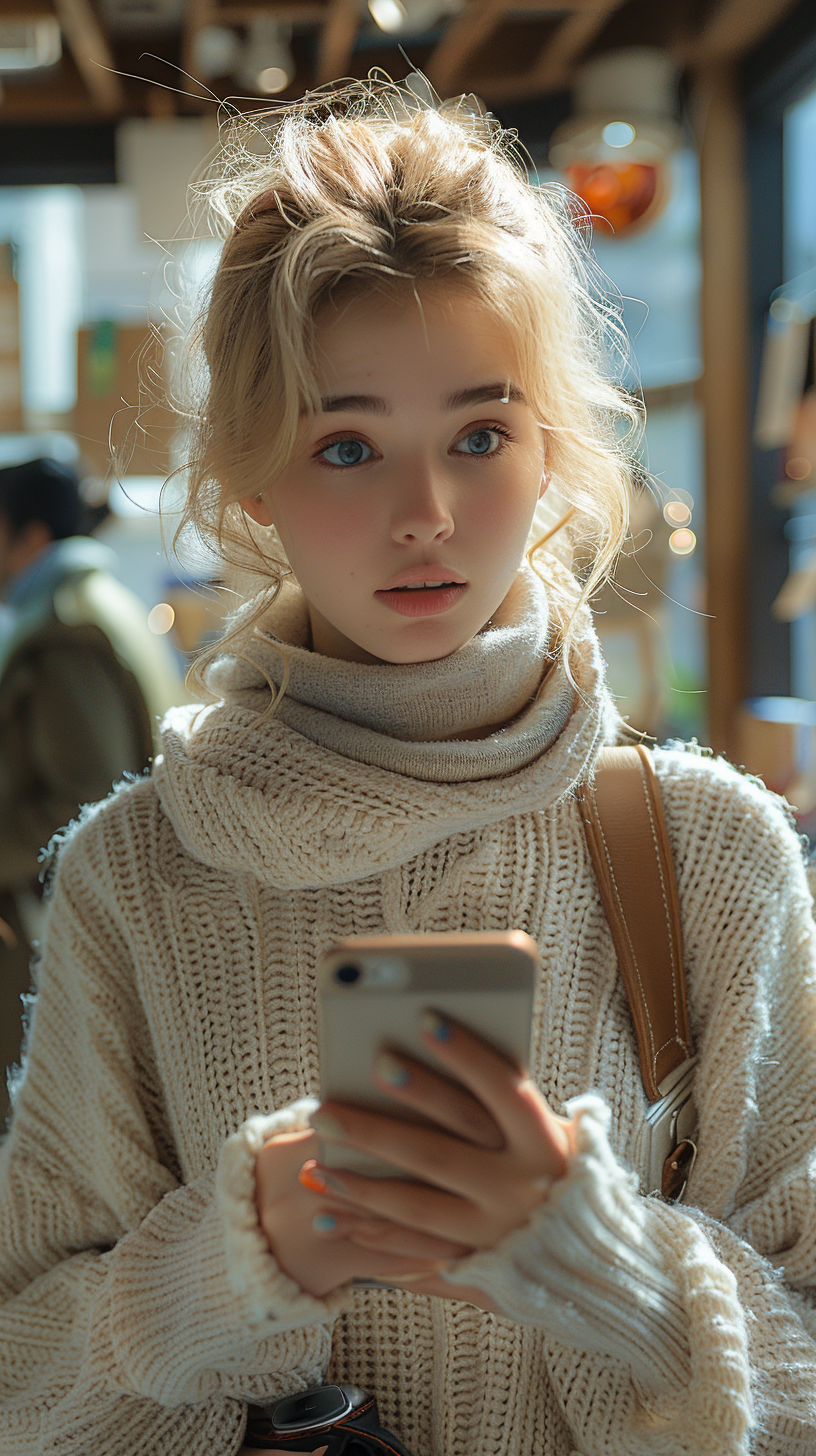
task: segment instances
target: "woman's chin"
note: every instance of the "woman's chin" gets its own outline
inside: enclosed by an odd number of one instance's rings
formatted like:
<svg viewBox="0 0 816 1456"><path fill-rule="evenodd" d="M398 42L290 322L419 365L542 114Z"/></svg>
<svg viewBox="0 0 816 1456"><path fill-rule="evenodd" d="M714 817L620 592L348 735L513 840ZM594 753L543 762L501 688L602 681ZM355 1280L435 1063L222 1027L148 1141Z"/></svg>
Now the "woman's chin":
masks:
<svg viewBox="0 0 816 1456"><path fill-rule="evenodd" d="M440 660L452 655L473 640L490 623L479 617L475 622L471 611L468 621L443 620L443 616L410 618L395 616L395 625L367 622L361 624L359 631L353 622L335 625L311 608L312 650L322 655L365 664L411 665Z"/></svg>
<svg viewBox="0 0 816 1456"><path fill-rule="evenodd" d="M447 658L468 645L478 633L478 629L466 635L460 634L443 641L410 644L406 643L383 645L379 658L381 662L396 665L417 665Z"/></svg>

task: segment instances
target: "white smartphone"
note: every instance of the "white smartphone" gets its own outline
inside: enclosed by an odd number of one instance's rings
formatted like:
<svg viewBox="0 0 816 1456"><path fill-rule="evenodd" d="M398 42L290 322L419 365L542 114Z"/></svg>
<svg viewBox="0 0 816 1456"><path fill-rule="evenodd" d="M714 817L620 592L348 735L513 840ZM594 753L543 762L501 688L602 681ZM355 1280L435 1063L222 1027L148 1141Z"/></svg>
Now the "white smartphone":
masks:
<svg viewBox="0 0 816 1456"><path fill-rule="evenodd" d="M432 1067L438 1075L445 1075L420 1037L422 1012L433 1009L469 1028L520 1068L528 1066L533 1000L540 967L536 942L523 931L503 932L452 933L419 935L354 937L338 942L322 956L318 966L318 1011L322 1099L347 1102L420 1123L427 1121L379 1091L370 1079L374 1062L381 1049L401 1050ZM373 1176L406 1176L404 1172L381 1160L321 1138L321 1159L327 1167L347 1168Z"/></svg>

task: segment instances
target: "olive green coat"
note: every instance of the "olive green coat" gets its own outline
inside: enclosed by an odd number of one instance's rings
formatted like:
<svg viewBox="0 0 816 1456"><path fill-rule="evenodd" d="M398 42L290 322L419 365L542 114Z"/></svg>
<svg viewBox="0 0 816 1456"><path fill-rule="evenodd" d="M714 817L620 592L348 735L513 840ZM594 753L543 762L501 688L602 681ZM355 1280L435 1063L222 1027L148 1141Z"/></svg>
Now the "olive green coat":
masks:
<svg viewBox="0 0 816 1456"><path fill-rule="evenodd" d="M126 772L139 773L149 764L158 717L186 696L169 645L148 630L144 605L112 575L117 561L110 550L91 538L78 537L55 544L0 607L0 923L0 963L0 1060L4 1066L17 1056L19 1045L19 995L29 987L29 948L19 916L19 895L37 882L40 854L53 834L73 818L81 804L104 797Z"/></svg>

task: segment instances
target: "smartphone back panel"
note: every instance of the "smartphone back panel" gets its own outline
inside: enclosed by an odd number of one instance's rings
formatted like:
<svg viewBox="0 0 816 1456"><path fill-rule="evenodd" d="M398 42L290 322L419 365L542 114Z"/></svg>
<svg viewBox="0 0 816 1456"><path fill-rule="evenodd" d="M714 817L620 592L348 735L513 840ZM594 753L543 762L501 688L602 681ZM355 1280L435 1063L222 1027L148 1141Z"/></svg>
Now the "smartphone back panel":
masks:
<svg viewBox="0 0 816 1456"><path fill-rule="evenodd" d="M351 938L338 943L322 958L318 970L318 1001L322 1098L355 1103L416 1121L423 1121L376 1088L370 1078L374 1061L381 1048L405 1051L445 1075L420 1035L422 1012L436 1010L468 1027L520 1068L528 1065L532 1007L538 970L536 943L521 931L437 935ZM352 1150L325 1142L326 1165L352 1167L376 1176L394 1175L394 1168Z"/></svg>

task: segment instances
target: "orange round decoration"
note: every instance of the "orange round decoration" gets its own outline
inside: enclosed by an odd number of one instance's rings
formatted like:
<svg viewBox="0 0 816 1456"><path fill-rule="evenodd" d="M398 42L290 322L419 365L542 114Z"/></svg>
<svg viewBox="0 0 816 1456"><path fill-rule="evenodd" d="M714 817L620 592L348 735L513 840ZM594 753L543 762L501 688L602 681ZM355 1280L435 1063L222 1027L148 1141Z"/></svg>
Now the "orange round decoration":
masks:
<svg viewBox="0 0 816 1456"><path fill-rule="evenodd" d="M565 169L569 185L589 207L598 230L619 236L651 221L661 211L665 201L666 191L661 174L662 169L645 163L605 161L595 164L575 162Z"/></svg>

